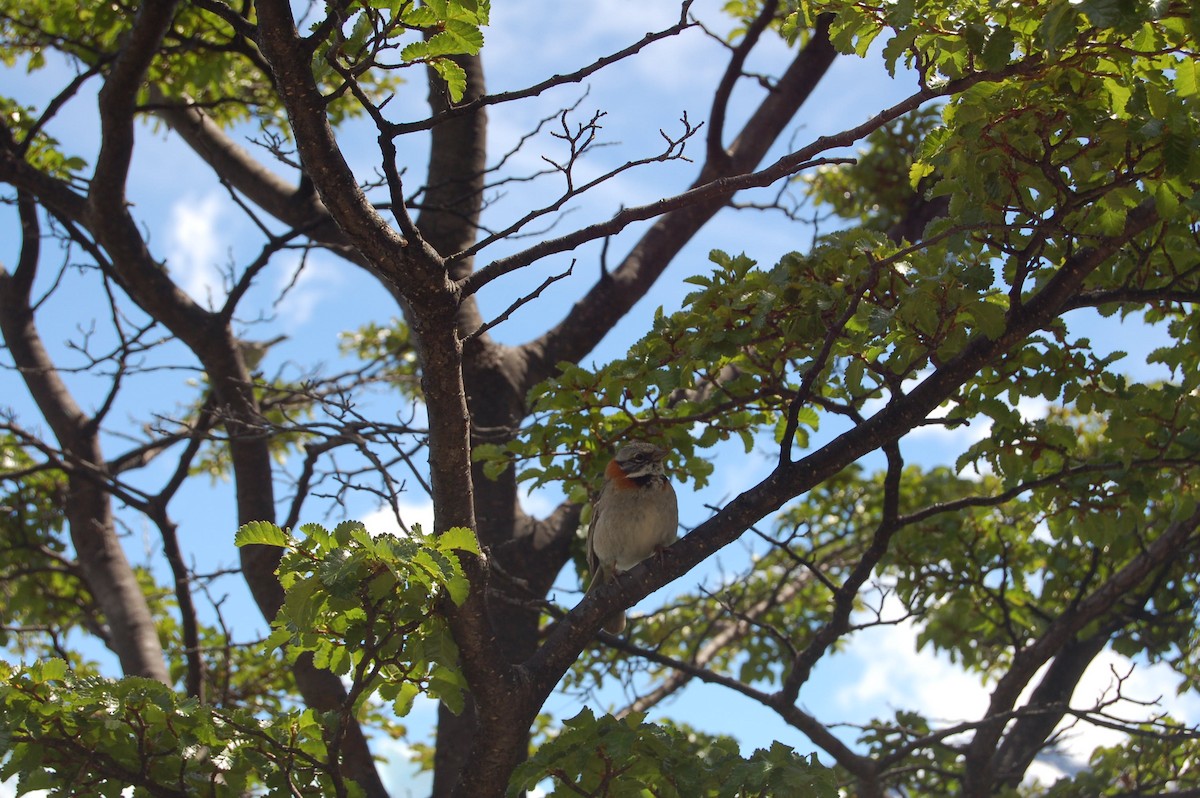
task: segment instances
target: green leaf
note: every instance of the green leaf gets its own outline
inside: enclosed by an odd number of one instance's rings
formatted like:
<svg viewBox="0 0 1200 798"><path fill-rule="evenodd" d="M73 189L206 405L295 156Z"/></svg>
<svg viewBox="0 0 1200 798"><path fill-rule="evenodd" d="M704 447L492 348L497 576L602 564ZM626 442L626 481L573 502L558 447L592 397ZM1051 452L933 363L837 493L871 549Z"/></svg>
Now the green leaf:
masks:
<svg viewBox="0 0 1200 798"><path fill-rule="evenodd" d="M1167 183L1162 183L1157 186L1154 195L1156 209L1160 217L1164 219L1169 219L1173 217L1177 210L1180 204L1179 199L1174 190Z"/></svg>
<svg viewBox="0 0 1200 798"><path fill-rule="evenodd" d="M60 680L64 678L68 672L68 663L59 657L47 660L41 661L34 666L32 674L39 681L45 681Z"/></svg>
<svg viewBox="0 0 1200 798"><path fill-rule="evenodd" d="M281 528L272 523L264 521L253 521L245 524L240 527L235 535L235 545L239 547L252 544L266 545L284 547L288 545L287 535Z"/></svg>
<svg viewBox="0 0 1200 798"><path fill-rule="evenodd" d="M1068 0L1055 0L1047 11L1039 27L1039 35L1040 43L1051 56L1055 56L1066 42L1070 40L1075 36L1078 13L1076 6Z"/></svg>
<svg viewBox="0 0 1200 798"><path fill-rule="evenodd" d="M453 102L460 102L463 98L466 88L466 73L458 64L448 59L442 58L432 62L433 67L446 82L448 94Z"/></svg>
<svg viewBox="0 0 1200 798"><path fill-rule="evenodd" d="M399 687L396 697L392 704L392 709L398 717L404 717L411 711L416 699L420 694L420 690L418 686L411 682L402 682Z"/></svg>
<svg viewBox="0 0 1200 798"><path fill-rule="evenodd" d="M455 575L445 577L444 581L444 585L451 599L456 606L461 606L465 601L469 594L470 588L470 582L463 576Z"/></svg>
<svg viewBox="0 0 1200 798"><path fill-rule="evenodd" d="M1077 7L1087 18L1090 24L1096 27L1105 28L1114 26L1122 17L1122 6L1132 5L1119 0L1082 0Z"/></svg>
<svg viewBox="0 0 1200 798"><path fill-rule="evenodd" d="M438 537L438 547L444 550L456 549L467 551L479 556L480 550L476 535L471 529L464 527L453 527Z"/></svg>
<svg viewBox="0 0 1200 798"><path fill-rule="evenodd" d="M935 169L933 165L920 161L916 161L910 166L908 174L909 184L911 188L916 189L922 179L934 173Z"/></svg>
<svg viewBox="0 0 1200 798"><path fill-rule="evenodd" d="M1120 234L1124 229L1127 213L1126 209L1119 207L1113 207L1106 204L1102 204L1098 206L1099 214L1099 221L1101 228L1106 235L1114 236Z"/></svg>
<svg viewBox="0 0 1200 798"><path fill-rule="evenodd" d="M430 678L429 685L430 696L439 699L454 715L460 715L465 708L466 696L466 683L460 674L455 670L444 667L438 667Z"/></svg>
<svg viewBox="0 0 1200 798"><path fill-rule="evenodd" d="M988 39L983 49L982 60L985 68L992 71L997 71L1008 65L1012 55L1015 43L1015 35L1009 28L1001 27L996 29Z"/></svg>
<svg viewBox="0 0 1200 798"><path fill-rule="evenodd" d="M1185 98L1193 96L1197 93L1200 80L1200 63L1191 58L1184 58L1175 65L1174 85L1178 96Z"/></svg>
<svg viewBox="0 0 1200 798"><path fill-rule="evenodd" d="M322 525L314 522L311 522L300 525L299 529L308 539L311 544L324 549L331 548L334 544L333 535Z"/></svg>
<svg viewBox="0 0 1200 798"><path fill-rule="evenodd" d="M1123 81L1111 78L1105 78L1103 81L1104 88L1109 97L1113 111L1118 117L1126 117L1126 107L1132 95L1132 89L1123 82Z"/></svg>
<svg viewBox="0 0 1200 798"><path fill-rule="evenodd" d="M1168 133L1163 136L1163 163L1165 171L1168 176L1175 176L1180 175L1187 171L1195 149L1196 142L1187 137L1173 133Z"/></svg>
<svg viewBox="0 0 1200 798"><path fill-rule="evenodd" d="M902 29L884 45L882 54L889 75L894 78L896 73L896 66L899 59L907 53L913 45L920 30L915 26L910 26Z"/></svg>

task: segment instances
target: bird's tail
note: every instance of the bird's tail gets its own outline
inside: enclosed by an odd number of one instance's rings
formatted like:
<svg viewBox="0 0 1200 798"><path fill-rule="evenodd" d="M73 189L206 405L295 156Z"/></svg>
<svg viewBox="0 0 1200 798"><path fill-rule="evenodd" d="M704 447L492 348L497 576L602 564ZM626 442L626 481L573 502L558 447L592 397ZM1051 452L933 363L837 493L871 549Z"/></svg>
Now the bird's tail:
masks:
<svg viewBox="0 0 1200 798"><path fill-rule="evenodd" d="M617 635L624 631L627 625L625 613L621 611L608 618L601 627L610 634ZM586 590L589 594L598 587L611 581L616 574L602 567L597 567Z"/></svg>

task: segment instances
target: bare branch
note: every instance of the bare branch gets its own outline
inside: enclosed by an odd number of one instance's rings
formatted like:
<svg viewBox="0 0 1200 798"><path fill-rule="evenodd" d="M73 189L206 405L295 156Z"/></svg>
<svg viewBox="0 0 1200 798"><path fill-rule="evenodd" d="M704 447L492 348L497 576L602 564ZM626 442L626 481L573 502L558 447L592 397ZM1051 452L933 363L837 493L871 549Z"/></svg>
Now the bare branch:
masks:
<svg viewBox="0 0 1200 798"><path fill-rule="evenodd" d="M515 311L539 297L546 288L555 283L570 276L573 271L576 262L574 259L565 271L549 276L531 292L517 299L503 312L493 320L483 324L464 338L464 342L479 337L510 318Z"/></svg>
<svg viewBox="0 0 1200 798"><path fill-rule="evenodd" d="M484 96L443 110L425 120L409 123L390 124L385 131L391 137L433 128L443 122L488 106L538 96L552 87L580 82L604 68L636 54L650 44L678 34L696 24L687 20L688 12L694 0L685 0L681 5L680 20L674 25L661 31L648 34L636 43L617 52L599 59L592 64L574 72L563 75L557 75L524 89Z"/></svg>

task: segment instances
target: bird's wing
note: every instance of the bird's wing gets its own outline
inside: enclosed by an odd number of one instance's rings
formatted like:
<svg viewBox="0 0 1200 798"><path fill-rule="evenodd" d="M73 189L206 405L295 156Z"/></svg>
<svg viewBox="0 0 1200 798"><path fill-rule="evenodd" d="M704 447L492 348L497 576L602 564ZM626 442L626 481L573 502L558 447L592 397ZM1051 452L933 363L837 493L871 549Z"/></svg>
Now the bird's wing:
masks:
<svg viewBox="0 0 1200 798"><path fill-rule="evenodd" d="M587 545L586 554L587 562L590 574L591 584L596 584L599 568L599 563L595 553L593 541L594 535L604 504L604 490L602 489L600 495L593 504L593 510L588 529L586 540Z"/></svg>
<svg viewBox="0 0 1200 798"><path fill-rule="evenodd" d="M596 524L600 519L600 509L602 505L601 500L605 495L601 493L600 499L596 499L592 506L592 520L588 524L588 570L592 572L592 577L595 581L596 569L596 552L595 547L592 543L592 537L596 528Z"/></svg>

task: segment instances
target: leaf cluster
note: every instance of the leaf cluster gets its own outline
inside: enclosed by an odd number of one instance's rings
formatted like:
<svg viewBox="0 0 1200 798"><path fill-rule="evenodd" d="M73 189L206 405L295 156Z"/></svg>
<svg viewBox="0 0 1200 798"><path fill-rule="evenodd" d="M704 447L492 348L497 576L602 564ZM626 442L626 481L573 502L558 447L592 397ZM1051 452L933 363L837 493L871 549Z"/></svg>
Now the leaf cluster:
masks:
<svg viewBox="0 0 1200 798"><path fill-rule="evenodd" d="M269 794L317 796L332 794L333 782L325 768L326 750L322 720L310 710L292 710L260 716L245 710L213 710L153 680L130 676L120 680L73 676L64 660L50 659L22 669L0 662L0 779L17 778L17 794L43 789L51 796L123 796L131 786L135 795L241 796L251 789L265 789ZM359 794L353 784L348 794Z"/></svg>
<svg viewBox="0 0 1200 798"><path fill-rule="evenodd" d="M472 531L457 527L435 537L425 537L416 529L411 536L373 535L360 522L343 522L330 531L317 524L304 524L298 531L306 536L299 539L268 522L253 522L240 527L235 540L238 546L267 545L287 548L277 570L286 596L265 645L283 648L289 661L310 652L315 666L352 679L351 695L357 709L373 694L390 703L397 716L406 716L417 696L423 692L459 710L463 706L466 686L458 667L458 652L439 607L444 600L461 605L469 587L456 551L480 552Z"/></svg>
<svg viewBox="0 0 1200 798"><path fill-rule="evenodd" d="M549 776L555 784L549 795L635 796L654 795L668 797L802 795L829 798L839 794L831 771L818 764L814 756L804 757L778 742L743 759L735 741L728 737L712 737L668 724L645 724L643 714L634 713L620 719L607 715L598 718L587 708L564 722L562 731L545 743L515 772L508 794L517 796Z"/></svg>
<svg viewBox="0 0 1200 798"><path fill-rule="evenodd" d="M324 37L314 54L313 69L318 81L335 85L341 80L347 81L337 92L343 91L352 81L366 95L379 95L388 84L379 77L397 68L426 64L444 78L450 98L457 103L462 99L466 86L466 72L453 60L455 56L478 54L484 42L482 27L488 24L490 9L489 0L425 0L419 3L408 0L388 0L384 2L362 2L349 4L336 12L340 16L314 23L313 33ZM395 60L389 60L388 53L398 50Z"/></svg>
<svg viewBox="0 0 1200 798"><path fill-rule="evenodd" d="M564 481L575 501L587 498L583 486L592 483L609 450L626 437L659 440L678 456L677 471L704 485L712 466L698 451L736 436L750 452L758 432L769 429L781 443L791 417L795 443L804 448L825 410L854 417L870 402L927 366L955 356L975 334L998 335L1005 319L1006 297L994 288L990 264L969 255L951 260L942 248L903 249L876 232L859 229L832 234L811 254L790 253L771 269L759 269L752 258L712 252L713 271L688 279L699 288L688 295L680 312L655 316L652 330L623 357L593 371L568 363L560 364L560 373L531 391L534 421L523 437L502 447L486 446L475 450L493 475L517 460L519 478L537 482Z"/></svg>
<svg viewBox="0 0 1200 798"><path fill-rule="evenodd" d="M421 395L419 380L420 373L418 357L410 329L402 319L394 318L388 324L368 323L350 332L341 333L339 347L343 353L352 354L362 361L371 363L378 362L383 364L381 377L405 396L419 399Z"/></svg>
<svg viewBox="0 0 1200 798"><path fill-rule="evenodd" d="M888 233L900 223L922 197L929 185L913 186L910 176L926 137L940 125L942 115L940 106L925 106L875 130L866 137L853 162L849 164L827 164L800 176L807 196L818 205L831 211L840 218L881 233Z"/></svg>
<svg viewBox="0 0 1200 798"><path fill-rule="evenodd" d="M1200 789L1200 742L1183 727L1167 716L1152 724L1143 725L1141 734L1120 745L1098 748L1090 758L1088 768L1072 776L1061 779L1041 794L1045 798L1099 798L1126 795L1183 794Z"/></svg>

